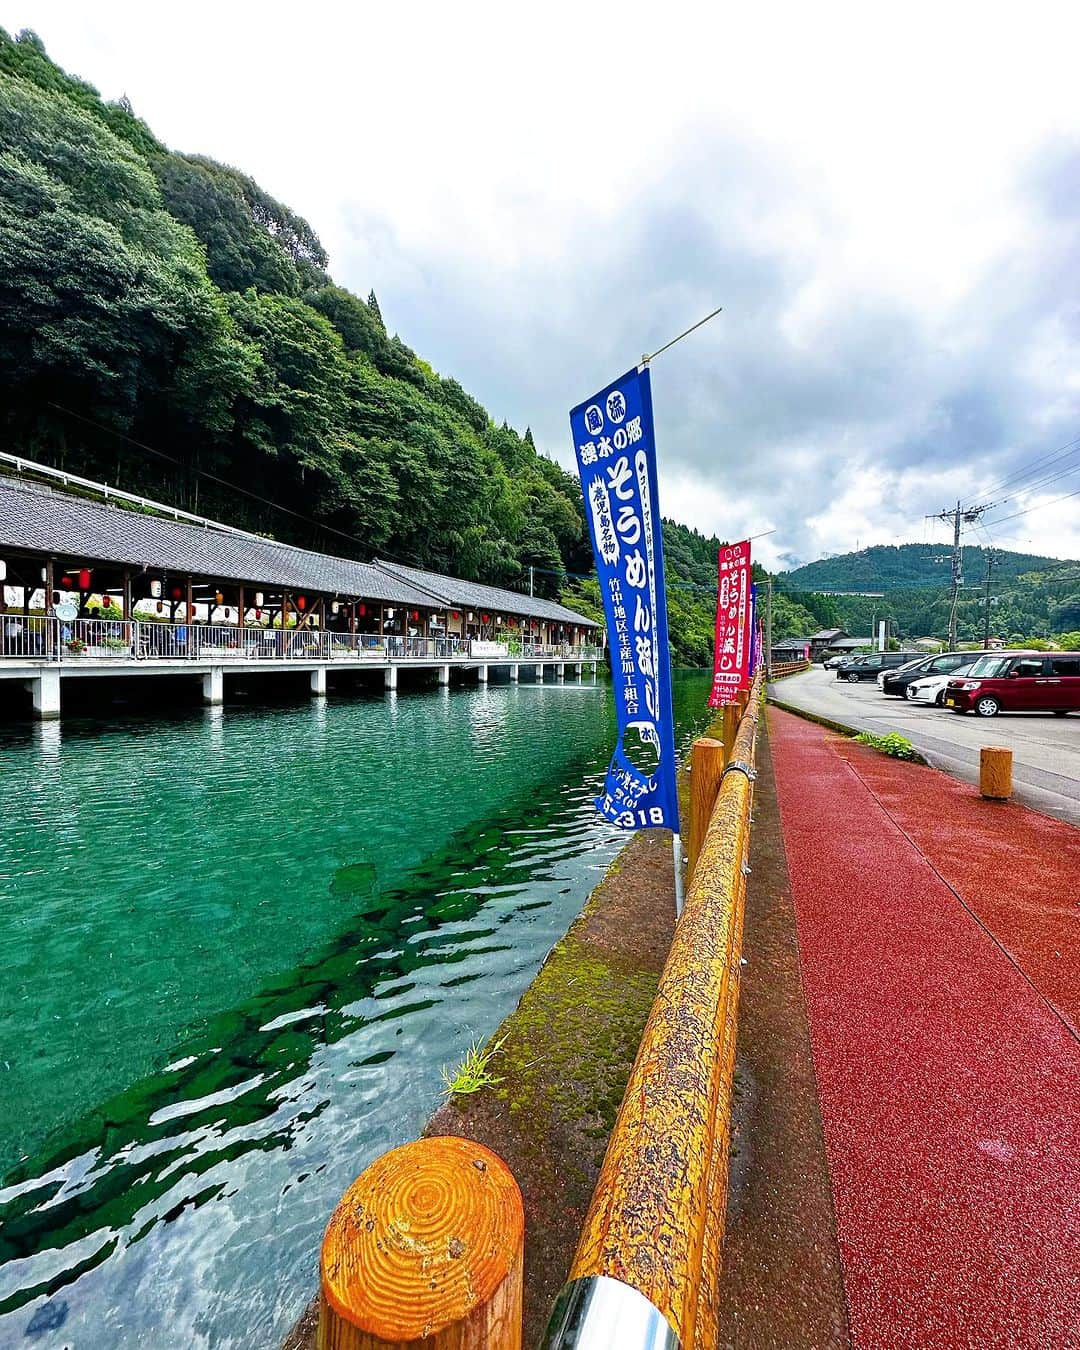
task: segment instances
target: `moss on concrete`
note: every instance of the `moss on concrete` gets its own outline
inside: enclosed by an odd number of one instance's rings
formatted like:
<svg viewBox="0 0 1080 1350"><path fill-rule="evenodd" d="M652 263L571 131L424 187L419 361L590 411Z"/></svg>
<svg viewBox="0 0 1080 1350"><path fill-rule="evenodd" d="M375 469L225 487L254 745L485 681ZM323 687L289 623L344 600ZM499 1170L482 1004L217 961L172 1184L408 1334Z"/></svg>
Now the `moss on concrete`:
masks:
<svg viewBox="0 0 1080 1350"><path fill-rule="evenodd" d="M625 1066L632 1062L657 985L656 973L635 968L631 962L611 956L601 958L574 932L557 945L506 1027L510 1035L500 1054L500 1069L506 1080L492 1091L507 1104L513 1120L527 1130L530 1122L556 1116L567 1124L574 1123L591 1137L608 1138L625 1088ZM550 1034L553 1024L559 1029L556 1037Z"/></svg>

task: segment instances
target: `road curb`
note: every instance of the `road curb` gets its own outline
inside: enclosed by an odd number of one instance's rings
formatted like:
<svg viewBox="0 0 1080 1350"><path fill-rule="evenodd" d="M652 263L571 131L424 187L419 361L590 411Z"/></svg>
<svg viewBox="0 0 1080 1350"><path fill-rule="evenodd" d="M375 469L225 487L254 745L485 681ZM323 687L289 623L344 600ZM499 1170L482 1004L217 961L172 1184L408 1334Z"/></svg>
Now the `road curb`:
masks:
<svg viewBox="0 0 1080 1350"><path fill-rule="evenodd" d="M766 699L767 703L780 709L843 735L853 738L862 733L859 729L851 726L812 712L808 710L781 700L766 692Z"/></svg>
<svg viewBox="0 0 1080 1350"><path fill-rule="evenodd" d="M766 700L768 704L849 738L854 739L863 734L863 730L810 711L778 699L766 692ZM901 763L917 764L927 767L935 767L924 753L913 748L913 754L907 758L890 757Z"/></svg>

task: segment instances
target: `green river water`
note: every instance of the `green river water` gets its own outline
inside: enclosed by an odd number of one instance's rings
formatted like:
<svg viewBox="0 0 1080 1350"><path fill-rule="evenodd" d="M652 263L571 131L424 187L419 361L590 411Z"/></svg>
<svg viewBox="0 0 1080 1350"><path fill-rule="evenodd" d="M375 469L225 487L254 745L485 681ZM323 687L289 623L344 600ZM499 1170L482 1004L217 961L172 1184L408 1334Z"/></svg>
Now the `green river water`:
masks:
<svg viewBox="0 0 1080 1350"><path fill-rule="evenodd" d="M374 1155L415 1136L439 1099L440 1069L499 1024L623 841L591 808L614 735L610 685L592 680L421 691L0 728L0 776L8 806L0 859L0 1346L276 1346L314 1289L320 1234L341 1192ZM680 672L675 675L676 722L682 745L707 723L708 673Z"/></svg>

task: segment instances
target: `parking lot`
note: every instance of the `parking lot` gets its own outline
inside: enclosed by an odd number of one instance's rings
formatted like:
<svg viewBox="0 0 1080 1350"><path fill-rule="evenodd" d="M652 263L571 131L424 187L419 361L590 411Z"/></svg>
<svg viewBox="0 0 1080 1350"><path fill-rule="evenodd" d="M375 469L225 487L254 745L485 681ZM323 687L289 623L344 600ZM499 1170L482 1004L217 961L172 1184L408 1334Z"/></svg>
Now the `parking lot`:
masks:
<svg viewBox="0 0 1080 1350"><path fill-rule="evenodd" d="M770 690L780 701L857 729L882 734L893 730L905 735L931 764L969 782L978 782L979 750L985 745L1005 746L1013 751L1014 796L1031 806L1080 826L1080 714L1059 718L1047 713L1004 713L989 719L908 703L904 699L883 696L873 681L851 684L836 680L835 672L816 667L809 671L777 682Z"/></svg>

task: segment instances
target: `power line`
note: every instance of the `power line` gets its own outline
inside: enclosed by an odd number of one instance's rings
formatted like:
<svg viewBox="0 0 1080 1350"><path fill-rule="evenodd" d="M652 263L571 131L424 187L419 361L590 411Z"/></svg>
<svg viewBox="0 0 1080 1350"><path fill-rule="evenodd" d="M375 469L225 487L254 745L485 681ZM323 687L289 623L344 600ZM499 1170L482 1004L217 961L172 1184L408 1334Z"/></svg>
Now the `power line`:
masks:
<svg viewBox="0 0 1080 1350"><path fill-rule="evenodd" d="M1080 450L1080 437L1077 437L1054 450L1047 452L1008 474L1005 478L994 484L987 491L987 496L1025 476L1033 469L1059 458L1065 457Z"/></svg>
<svg viewBox="0 0 1080 1350"><path fill-rule="evenodd" d="M1036 511L1045 509L1067 499L1080 495L1080 488L1046 502L1040 503L989 522L995 526L1029 514Z"/></svg>
<svg viewBox="0 0 1080 1350"><path fill-rule="evenodd" d="M1053 483L1070 476L1080 471L1080 461L1069 467L1062 469L1058 469L1042 477L1030 482L1024 482L1012 489L1010 494L1000 500L1003 502L1015 500L1017 496L1024 496L1035 492Z"/></svg>
<svg viewBox="0 0 1080 1350"><path fill-rule="evenodd" d="M370 545L343 531L325 524L252 491L241 487L210 472L190 465L167 453L98 422L94 419L50 401L48 405L79 421L112 435L118 439L172 464L195 476L205 479L319 530L338 536L366 551L370 549ZM405 563L405 559L393 558L391 560Z"/></svg>

